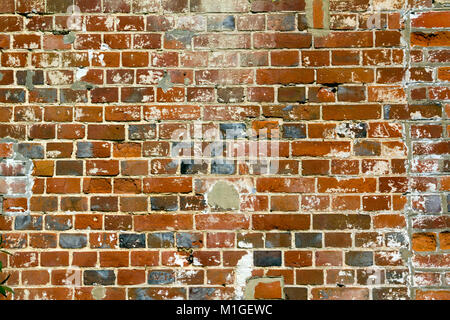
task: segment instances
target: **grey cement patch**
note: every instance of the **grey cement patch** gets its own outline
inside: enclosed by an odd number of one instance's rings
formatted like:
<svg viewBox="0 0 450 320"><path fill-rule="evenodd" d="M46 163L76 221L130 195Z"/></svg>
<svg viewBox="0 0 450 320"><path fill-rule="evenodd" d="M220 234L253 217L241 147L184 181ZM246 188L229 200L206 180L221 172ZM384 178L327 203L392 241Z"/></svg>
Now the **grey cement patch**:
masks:
<svg viewBox="0 0 450 320"><path fill-rule="evenodd" d="M171 81L171 77L169 73L165 72L163 77L159 82L157 86L157 88L161 88L165 94L170 88L174 87L173 86L173 84Z"/></svg>
<svg viewBox="0 0 450 320"><path fill-rule="evenodd" d="M34 73L35 75L34 71L27 71L26 74L26 79L25 84L26 88L30 91L34 89L33 81Z"/></svg>
<svg viewBox="0 0 450 320"><path fill-rule="evenodd" d="M75 33L71 31L67 34L63 36L63 40L65 44L70 44L74 43L74 42L76 38L76 37Z"/></svg>
<svg viewBox="0 0 450 320"><path fill-rule="evenodd" d="M308 32L309 32L314 36L325 36L329 34L330 30L329 28L330 24L329 13L329 0L323 0L323 8L324 14L323 27L322 29L318 29L314 28L313 11L313 4L314 0L306 0L306 5L305 9L306 13L306 17L308 28Z"/></svg>
<svg viewBox="0 0 450 320"><path fill-rule="evenodd" d="M92 297L96 300L101 300L105 298L106 296L106 291L105 287L101 286L96 286L96 287L92 289L91 293Z"/></svg>
<svg viewBox="0 0 450 320"><path fill-rule="evenodd" d="M214 208L218 208L226 210L234 210L239 209L240 205L240 201L239 194L235 187L228 183L222 181L218 181L212 188L207 195L207 202L210 207Z"/></svg>

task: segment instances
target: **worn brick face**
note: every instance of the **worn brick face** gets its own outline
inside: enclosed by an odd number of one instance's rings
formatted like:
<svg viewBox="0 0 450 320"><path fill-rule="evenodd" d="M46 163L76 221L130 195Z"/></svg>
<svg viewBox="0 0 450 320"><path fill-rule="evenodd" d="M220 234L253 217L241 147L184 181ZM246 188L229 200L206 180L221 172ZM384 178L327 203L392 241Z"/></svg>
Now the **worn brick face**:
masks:
<svg viewBox="0 0 450 320"><path fill-rule="evenodd" d="M374 299L449 299L450 199L449 123L450 109L450 12L444 1L232 0L107 0L4 0L0 9L0 226L4 246L13 255L0 257L16 295L7 299Z"/></svg>

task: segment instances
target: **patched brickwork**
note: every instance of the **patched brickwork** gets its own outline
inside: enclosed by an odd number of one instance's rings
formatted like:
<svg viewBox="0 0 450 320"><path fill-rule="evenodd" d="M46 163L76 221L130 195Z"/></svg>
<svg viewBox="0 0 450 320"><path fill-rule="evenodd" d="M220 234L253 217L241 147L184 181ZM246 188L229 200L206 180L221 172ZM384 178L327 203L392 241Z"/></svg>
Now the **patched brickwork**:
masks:
<svg viewBox="0 0 450 320"><path fill-rule="evenodd" d="M5 246L13 255L0 255L14 293L6 299L370 299L450 299L450 147L448 136L450 109L450 4L444 0L85 0L2 0L0 8L0 195L1 203L0 228Z"/></svg>
<svg viewBox="0 0 450 320"><path fill-rule="evenodd" d="M410 117L406 122L409 157L409 190L411 194L411 202L408 208L409 214L409 220L408 224L411 241L412 254L410 267L413 272L412 282L416 299L448 299L449 271L448 237L449 233L448 215L450 211L449 184L448 156L449 152L448 139L448 117L450 109L448 103L450 96L448 69L448 59L441 55L448 53L448 42L441 43L437 40L447 33L450 26L449 12L430 9L414 12L410 14L411 29L409 47L410 58L408 88L409 108ZM434 115L421 110L424 106L436 110ZM447 46L445 50L436 49L436 46ZM436 9L444 2L436 4ZM447 291L438 290L446 287Z"/></svg>

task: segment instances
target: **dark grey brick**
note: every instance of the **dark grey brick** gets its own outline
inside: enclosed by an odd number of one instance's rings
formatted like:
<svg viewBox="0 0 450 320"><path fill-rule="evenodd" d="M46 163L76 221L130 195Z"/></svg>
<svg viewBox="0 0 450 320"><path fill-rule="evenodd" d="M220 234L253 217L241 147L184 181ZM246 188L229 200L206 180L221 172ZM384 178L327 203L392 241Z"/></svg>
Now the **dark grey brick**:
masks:
<svg viewBox="0 0 450 320"><path fill-rule="evenodd" d="M120 234L119 237L119 242L120 248L145 248L146 246L146 239L145 234Z"/></svg>
<svg viewBox="0 0 450 320"><path fill-rule="evenodd" d="M84 285L113 285L115 284L115 280L116 278L113 270L88 270L84 271Z"/></svg>
<svg viewBox="0 0 450 320"><path fill-rule="evenodd" d="M292 139L299 139L306 138L306 126L303 124L284 124L282 128L283 128L283 138Z"/></svg>
<svg viewBox="0 0 450 320"><path fill-rule="evenodd" d="M191 288L193 287L189 288L189 300L210 300L211 298L215 294L216 288L198 287Z"/></svg>
<svg viewBox="0 0 450 320"><path fill-rule="evenodd" d="M148 284L153 285L157 285L170 284L174 283L175 279L175 276L173 271L165 270L153 270L148 273Z"/></svg>
<svg viewBox="0 0 450 320"><path fill-rule="evenodd" d="M151 203L151 209L154 211L174 211L178 210L178 201L177 196L164 196L160 197L151 197L150 201Z"/></svg>
<svg viewBox="0 0 450 320"><path fill-rule="evenodd" d="M20 215L15 217L15 221L14 228L16 230L42 230L43 225L43 221L42 216L41 216Z"/></svg>
<svg viewBox="0 0 450 320"><path fill-rule="evenodd" d="M45 228L48 230L52 230L63 231L68 230L72 228L72 224L70 219L63 219L62 217L58 217L47 215L45 218Z"/></svg>
<svg viewBox="0 0 450 320"><path fill-rule="evenodd" d="M181 174L197 174L201 173L202 174L206 174L208 169L208 164L205 162L186 159L185 159L181 161L180 170Z"/></svg>
<svg viewBox="0 0 450 320"><path fill-rule="evenodd" d="M222 137L223 137L227 139L232 139L243 138L247 137L246 128L246 127L245 123L221 123L219 126Z"/></svg>
<svg viewBox="0 0 450 320"><path fill-rule="evenodd" d="M181 233L177 233L176 237L177 243L177 247L186 248L198 248L202 247L202 242L203 242L202 238L202 234L193 233L189 233L179 232Z"/></svg>
<svg viewBox="0 0 450 320"><path fill-rule="evenodd" d="M262 267L275 266L281 266L282 259L281 252L282 251L255 251L254 254L254 266Z"/></svg>
<svg viewBox="0 0 450 320"><path fill-rule="evenodd" d="M350 251L352 252L347 252L345 255L345 261L348 266L361 266L361 267L365 266L369 266L373 265L373 252L361 251Z"/></svg>
<svg viewBox="0 0 450 320"><path fill-rule="evenodd" d="M322 246L322 233L296 233L295 236L295 246L298 248L321 248Z"/></svg>
<svg viewBox="0 0 450 320"><path fill-rule="evenodd" d="M31 159L43 159L44 157L44 149L42 145L33 144L21 143L18 146L18 152L24 156L25 157Z"/></svg>
<svg viewBox="0 0 450 320"><path fill-rule="evenodd" d="M60 234L59 243L60 247L62 248L73 249L77 249L81 248L86 247L87 243L87 236L84 234Z"/></svg>
<svg viewBox="0 0 450 320"><path fill-rule="evenodd" d="M235 164L234 162L228 162L221 160L213 160L211 164L211 173L214 174L223 174L227 175L234 174L236 169Z"/></svg>
<svg viewBox="0 0 450 320"><path fill-rule="evenodd" d="M77 152L76 154L77 158L89 158L93 157L93 144L90 142L77 142Z"/></svg>

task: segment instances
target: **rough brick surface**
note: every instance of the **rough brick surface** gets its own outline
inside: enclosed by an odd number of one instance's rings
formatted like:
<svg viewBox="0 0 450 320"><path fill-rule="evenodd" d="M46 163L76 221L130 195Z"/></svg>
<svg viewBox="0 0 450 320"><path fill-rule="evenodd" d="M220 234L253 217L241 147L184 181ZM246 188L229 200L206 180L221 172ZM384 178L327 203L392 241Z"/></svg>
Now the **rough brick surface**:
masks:
<svg viewBox="0 0 450 320"><path fill-rule="evenodd" d="M0 232L11 255L0 257L15 293L10 299L450 299L450 144L448 139L450 110L450 16L448 1L228 0L97 0L7 0L0 9Z"/></svg>

